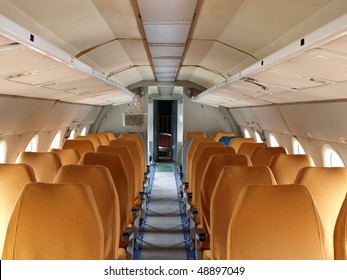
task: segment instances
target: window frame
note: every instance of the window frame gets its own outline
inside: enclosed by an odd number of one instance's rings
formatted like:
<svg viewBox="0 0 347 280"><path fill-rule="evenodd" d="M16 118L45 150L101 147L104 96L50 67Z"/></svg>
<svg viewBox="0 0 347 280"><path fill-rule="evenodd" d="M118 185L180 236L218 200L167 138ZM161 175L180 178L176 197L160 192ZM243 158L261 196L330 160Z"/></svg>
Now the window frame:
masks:
<svg viewBox="0 0 347 280"><path fill-rule="evenodd" d="M26 146L25 151L28 152L37 152L38 150L39 136L37 133L33 135L30 139Z"/></svg>
<svg viewBox="0 0 347 280"><path fill-rule="evenodd" d="M329 144L325 144L322 149L322 153L323 165L325 167L346 167L345 161L343 159L340 154L334 147ZM335 155L342 165L338 164L336 166L336 160L334 164L332 157L333 153ZM327 154L330 152L330 153L328 156Z"/></svg>
<svg viewBox="0 0 347 280"><path fill-rule="evenodd" d="M298 155L303 154L307 154L301 143L297 137L292 137L292 142L293 154L297 154Z"/></svg>
<svg viewBox="0 0 347 280"><path fill-rule="evenodd" d="M244 128L243 131L244 137L247 138L251 138L251 136L249 130L246 128Z"/></svg>
<svg viewBox="0 0 347 280"><path fill-rule="evenodd" d="M0 138L0 164L3 164L7 162L7 148L8 148L7 144L7 140L2 138Z"/></svg>
<svg viewBox="0 0 347 280"><path fill-rule="evenodd" d="M62 138L62 134L61 131L58 131L55 135L51 143L50 148L51 149L55 148L56 149L60 149L61 147Z"/></svg>
<svg viewBox="0 0 347 280"><path fill-rule="evenodd" d="M263 143L263 141L260 134L256 129L254 132L256 142L259 143Z"/></svg>
<svg viewBox="0 0 347 280"><path fill-rule="evenodd" d="M269 133L269 143L271 147L278 147L280 146L278 141L276 137L275 137L273 133Z"/></svg>
<svg viewBox="0 0 347 280"><path fill-rule="evenodd" d="M80 136L86 136L87 134L87 126L84 126L81 131Z"/></svg>

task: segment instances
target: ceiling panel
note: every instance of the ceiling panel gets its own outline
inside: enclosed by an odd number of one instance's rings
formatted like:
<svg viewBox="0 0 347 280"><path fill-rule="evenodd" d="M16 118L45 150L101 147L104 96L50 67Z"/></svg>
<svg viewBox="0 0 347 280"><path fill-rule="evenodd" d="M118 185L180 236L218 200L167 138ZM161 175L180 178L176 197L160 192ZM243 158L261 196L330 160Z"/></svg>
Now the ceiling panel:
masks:
<svg viewBox="0 0 347 280"><path fill-rule="evenodd" d="M139 82L143 80L143 78L139 72L136 68L132 68L119 72L118 74L114 75L114 78L120 81L122 81L123 86L127 87L128 86Z"/></svg>
<svg viewBox="0 0 347 280"><path fill-rule="evenodd" d="M154 60L153 58L153 63L154 67L178 67L180 63L180 60L175 58L176 59L160 58L155 58Z"/></svg>
<svg viewBox="0 0 347 280"><path fill-rule="evenodd" d="M141 13L141 17L143 24L154 67L155 74L157 81L162 82L166 81L170 82L174 82L176 78L180 63L191 26L192 20L196 5L197 0L179 0L175 1L163 0L147 0L143 1L138 1L139 8ZM156 71L160 69L160 73Z"/></svg>
<svg viewBox="0 0 347 280"><path fill-rule="evenodd" d="M202 68L196 68L190 80L191 81L198 84L208 88L211 86L211 81L217 78L218 78L219 75L214 73L214 72L209 71Z"/></svg>
<svg viewBox="0 0 347 280"><path fill-rule="evenodd" d="M178 67L154 67L154 69L157 74L164 73L177 73L178 69Z"/></svg>
<svg viewBox="0 0 347 280"><path fill-rule="evenodd" d="M68 0L51 1L39 0L32 1L18 0L8 0L14 5L27 14L38 23L52 32L69 44L81 51L109 40L113 39L114 35L98 10L95 8L94 1L76 0L72 1ZM40 35L45 32L39 32Z"/></svg>
<svg viewBox="0 0 347 280"><path fill-rule="evenodd" d="M214 71L218 72L227 77L236 73L227 73L230 69L230 65L233 65L239 63L243 60L247 58L247 55L229 46L222 44L216 41L210 49L208 53L201 62L201 64L211 69L214 69Z"/></svg>
<svg viewBox="0 0 347 280"><path fill-rule="evenodd" d="M140 67L136 67L136 69L141 76L143 80L154 80L155 78L153 70L153 68L149 66L138 66Z"/></svg>
<svg viewBox="0 0 347 280"><path fill-rule="evenodd" d="M141 17L144 22L151 21L191 21L195 8L197 0L174 0L176 1L168 0L137 0L141 13Z"/></svg>
<svg viewBox="0 0 347 280"><path fill-rule="evenodd" d="M9 75L7 76L14 75L20 75L26 72L34 72L37 70L43 69L51 67L55 65L55 63L52 59L41 53L34 52L31 50L20 45L16 48L3 51L0 51L0 76Z"/></svg>
<svg viewBox="0 0 347 280"><path fill-rule="evenodd" d="M21 96L59 100L68 100L72 102L85 103L96 105L101 103L106 104L104 98L104 92L107 92L107 97L111 96L111 92L115 91L115 86L100 79L93 76L94 72L88 74L77 69L81 64L76 65L72 63L69 65L51 57L40 51L36 51L14 41L6 39L1 39L0 42L5 43L0 48L0 94ZM130 102L132 98L129 93L122 89L116 89L123 94L119 99L125 98ZM85 98L82 94L94 96L92 98ZM72 59L69 55L67 59ZM6 38L1 35L0 38Z"/></svg>
<svg viewBox="0 0 347 280"><path fill-rule="evenodd" d="M149 47L151 54L152 58L161 57L176 57L180 58L183 54L184 48L184 44L166 44L168 45L162 44L150 44Z"/></svg>
<svg viewBox="0 0 347 280"><path fill-rule="evenodd" d="M47 86L52 85L58 83L66 82L74 80L80 80L88 77L88 75L83 73L79 73L75 70L69 67L59 66L52 67L30 72L26 75L8 78L8 80L35 85Z"/></svg>
<svg viewBox="0 0 347 280"><path fill-rule="evenodd" d="M145 23L144 27L145 29L147 40L150 44L161 44L159 43L166 44L183 44L186 42L188 34L190 27L190 23Z"/></svg>
<svg viewBox="0 0 347 280"><path fill-rule="evenodd" d="M124 86L130 86L146 79L157 80L156 74L172 74L175 66L176 79L195 82L204 87L212 87L225 82L225 78L246 68L261 59L347 12L347 6L344 0L294 0L290 1L276 0L253 1L247 0L210 0L206 1L188 0L133 0L129 1L119 0L62 0L53 2L44 0L29 1L25 0L1 0L1 10L3 15L9 18L73 56L78 56L81 61L103 74L110 75L110 79ZM270 87L287 89L295 82L297 88L313 87L322 80L345 81L347 75L343 64L330 63L333 70L329 72L328 68L320 67L321 63L313 64L309 53L306 62L302 61L300 76L293 76L290 68L277 69L281 74L275 73L276 78L264 75L256 79ZM11 59L8 69L0 69L14 75L37 69L32 69L23 63L22 68L15 64L19 61ZM326 49L336 52L347 53L344 44L332 42ZM37 72L37 77L30 79L30 75L19 77L24 82L32 81L36 83L44 79L44 74ZM314 76L310 76L312 70L307 68L308 63L319 69ZM281 73L289 73L288 78ZM177 61L167 60L175 57Z"/></svg>

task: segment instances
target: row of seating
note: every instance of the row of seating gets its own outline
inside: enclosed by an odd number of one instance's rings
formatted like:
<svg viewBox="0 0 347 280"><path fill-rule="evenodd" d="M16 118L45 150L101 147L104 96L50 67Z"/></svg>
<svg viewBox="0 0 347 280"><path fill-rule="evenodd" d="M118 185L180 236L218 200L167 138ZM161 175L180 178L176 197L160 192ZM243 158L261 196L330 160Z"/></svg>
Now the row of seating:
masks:
<svg viewBox="0 0 347 280"><path fill-rule="evenodd" d="M0 174L6 174L0 185L1 209L1 246L3 259L120 259L131 258L134 242L140 223L139 212L144 216L143 196L139 193L144 191L145 179L144 180L145 160L136 136L125 136L109 141L109 145L99 145L96 151L84 153L77 164L63 165L56 151L45 153L23 153L18 157L17 164L0 165ZM92 242L85 248L89 250L81 249L90 238L88 227L80 225L85 219L79 205L80 198L84 201L82 204L92 212L97 208L97 215L89 220L91 227L101 222L102 243L101 247ZM18 227L18 222L31 216L30 211L20 207L32 207L37 202L26 200L31 192L40 194L42 202L36 206L48 215L36 215L22 227ZM56 197L70 203L65 209L50 207L58 202L49 202ZM52 172L48 166L52 158L59 162L57 172ZM41 237L40 244L32 242L31 238L36 238L35 231L40 231L37 235ZM60 215L71 215L66 223L62 223L63 217L56 219ZM81 239L78 243L74 238L74 234L81 235ZM26 241L33 245L27 246L27 250L22 249ZM85 199L90 196L87 192L92 193L92 199ZM42 230L49 234L42 236ZM75 223L67 222L75 218ZM50 194L49 189L56 189ZM24 199L30 206L25 206ZM71 191L63 192L70 187ZM8 224L7 239L5 237ZM100 249L103 255L100 258ZM19 177L14 179L14 174ZM98 234L94 232L94 238ZM43 252L47 248L49 252ZM75 140L80 142L85 140ZM73 235L68 241L70 235ZM127 253L124 248L128 249Z"/></svg>
<svg viewBox="0 0 347 280"><path fill-rule="evenodd" d="M186 153L187 158L186 169L188 181L184 185L186 193L185 197L187 213L193 226L192 235L197 255L203 251L203 259L313 259L345 259L347 250L346 241L346 218L347 168L326 168L316 167L310 155L288 155L284 148L258 147L256 141L234 137L230 143L237 139L239 146L235 146L227 152L227 147L221 147L212 139L200 136L197 138L187 138L185 144L190 146ZM242 151L252 151L247 154ZM225 148L225 154L221 152Z"/></svg>

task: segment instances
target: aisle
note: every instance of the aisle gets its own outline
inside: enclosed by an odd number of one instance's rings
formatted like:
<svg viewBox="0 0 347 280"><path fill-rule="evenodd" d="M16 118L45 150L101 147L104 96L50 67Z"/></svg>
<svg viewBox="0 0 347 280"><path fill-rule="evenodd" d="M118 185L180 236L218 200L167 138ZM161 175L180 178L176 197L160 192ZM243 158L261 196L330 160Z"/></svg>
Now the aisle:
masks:
<svg viewBox="0 0 347 280"><path fill-rule="evenodd" d="M175 259L173 260L187 259L183 232L181 222L175 177L172 164L158 164L155 173L151 195L146 216L146 222L144 228L144 236L142 242L142 247L140 255L140 259L147 260L156 260L154 259L166 260Z"/></svg>

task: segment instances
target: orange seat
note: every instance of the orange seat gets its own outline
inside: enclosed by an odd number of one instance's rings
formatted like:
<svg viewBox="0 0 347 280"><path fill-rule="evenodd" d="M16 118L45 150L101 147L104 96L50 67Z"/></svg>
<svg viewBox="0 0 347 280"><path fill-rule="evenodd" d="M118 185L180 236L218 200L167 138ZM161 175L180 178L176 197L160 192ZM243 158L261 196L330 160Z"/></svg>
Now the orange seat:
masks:
<svg viewBox="0 0 347 280"><path fill-rule="evenodd" d="M56 154L59 155L62 165L74 164L78 164L78 163L80 159L80 155L77 149L51 149L48 151Z"/></svg>
<svg viewBox="0 0 347 280"><path fill-rule="evenodd" d="M193 138L191 142L190 146L187 153L186 162L186 170L184 171L189 182L190 177L189 173L191 170L191 163L196 150L204 145L199 143L217 143L217 146L224 146L223 144L215 141L214 138Z"/></svg>
<svg viewBox="0 0 347 280"><path fill-rule="evenodd" d="M201 227L205 229L207 236L210 236L210 203L211 199L215 186L220 174L224 167L229 166L239 165L244 166L251 166L251 162L248 156L244 155L222 154L217 154L210 157L207 164L201 181L200 200L200 208L198 208L201 223ZM209 248L209 241L203 245L207 248Z"/></svg>
<svg viewBox="0 0 347 280"><path fill-rule="evenodd" d="M326 249L328 259L334 259L334 232L335 224L347 192L347 168L336 168L314 167L306 167L301 169L298 173L295 183L305 185L311 193L314 199L321 217L325 239L325 251Z"/></svg>
<svg viewBox="0 0 347 280"><path fill-rule="evenodd" d="M92 142L94 149L95 151L100 144L101 146L101 143L98 137L99 136L93 135L87 135L85 136L78 136L74 139L77 140L88 140Z"/></svg>
<svg viewBox="0 0 347 280"><path fill-rule="evenodd" d="M137 144L137 140L122 138L123 139L119 138L112 140L109 142L109 146L122 146L127 147L131 154L131 157L135 167L135 169L138 173L138 177L139 175L143 183L145 169L144 171L142 162L142 158L139 145Z"/></svg>
<svg viewBox="0 0 347 280"><path fill-rule="evenodd" d="M335 227L334 234L334 239L335 259L338 260L347 260L347 196L346 196L343 203L338 216Z"/></svg>
<svg viewBox="0 0 347 280"><path fill-rule="evenodd" d="M17 200L22 190L27 183L34 182L36 181L34 171L29 165L25 164L0 164L0 229L0 255L2 255L6 234L8 224L13 210Z"/></svg>
<svg viewBox="0 0 347 280"><path fill-rule="evenodd" d="M129 201L130 197L128 189L128 179L126 170L123 161L119 155L115 154L90 152L91 153L85 153L82 157L79 164L82 165L100 165L104 166L108 168L113 179L117 192L119 200L120 208L120 215L121 225L120 229L123 233L130 223L130 221L132 218L131 213L131 209L132 205L129 205Z"/></svg>
<svg viewBox="0 0 347 280"><path fill-rule="evenodd" d="M133 202L137 205L139 205L139 194L142 190L142 181L140 177L140 175L135 168L135 166L133 160L131 156L131 153L128 147L119 145L120 146L105 146L103 145L98 147L97 152L104 153L112 153L120 155L124 163L129 181L129 187L130 194L133 198Z"/></svg>
<svg viewBox="0 0 347 280"><path fill-rule="evenodd" d="M81 260L85 259L92 260L101 260L104 256L104 250L103 229L101 219L92 193L88 185L75 183L65 184L29 183L24 188L17 202L9 223L2 259L7 260Z"/></svg>
<svg viewBox="0 0 347 280"><path fill-rule="evenodd" d="M109 141L109 140L108 136L104 133L91 133L86 136L94 136L98 138L100 143L100 145L108 145Z"/></svg>
<svg viewBox="0 0 347 280"><path fill-rule="evenodd" d="M35 173L36 178L38 182L52 183L59 169L62 165L61 161L60 156L54 153L46 152L21 152L17 158L16 163L22 163L30 165L33 169Z"/></svg>
<svg viewBox="0 0 347 280"><path fill-rule="evenodd" d="M129 133L127 134L120 134L119 137L120 139L124 138L129 139L135 139L140 148L142 159L142 164L144 165L144 169L145 171L147 167L146 150L146 145L143 141L141 135L137 133Z"/></svg>
<svg viewBox="0 0 347 280"><path fill-rule="evenodd" d="M308 155L278 154L273 156L270 163L270 167L276 180L277 184L294 184L298 171L302 168L311 166L311 168L315 166L314 162L311 156Z"/></svg>
<svg viewBox="0 0 347 280"><path fill-rule="evenodd" d="M116 188L114 184L113 179L109 171L106 167L98 165L91 165L87 166L77 165L67 165L61 167L56 176L54 183L60 183L60 184L73 182L78 183L83 183L89 186L92 192L102 221L104 237L104 259L112 260L113 259L126 259L126 255L125 251L119 248L119 241L121 240L120 225L120 209L118 196Z"/></svg>
<svg viewBox="0 0 347 280"><path fill-rule="evenodd" d="M230 221L240 194L247 185L254 184L265 184L272 185L276 184L275 180L271 171L267 166L228 166L223 169L218 179L213 192L211 200L210 223L210 239L211 259L222 260L227 258L227 234ZM208 258L208 252L204 253L204 258Z"/></svg>
<svg viewBox="0 0 347 280"><path fill-rule="evenodd" d="M200 207L199 203L200 199L201 181L209 159L214 155L219 155L223 154L230 155L235 155L235 151L232 147L218 146L205 146L203 145L199 154L195 159L195 164L192 168L191 181L189 181L189 187L193 195L191 200L190 205L199 209ZM199 216L196 220L197 223L201 223L200 222ZM196 154L198 151L196 149Z"/></svg>
<svg viewBox="0 0 347 280"><path fill-rule="evenodd" d="M194 131L190 131L186 133L183 140L183 144L182 145L184 146L186 142L189 137L196 138L198 138L203 137L203 138L207 137L206 133L205 132L197 131L198 132Z"/></svg>
<svg viewBox="0 0 347 280"><path fill-rule="evenodd" d="M240 146L244 143L254 143L256 142L254 138L232 138L229 144L229 146L234 148L235 152L238 153Z"/></svg>
<svg viewBox="0 0 347 280"><path fill-rule="evenodd" d="M299 185L281 185L277 186L261 185L249 185L244 189L239 198L228 230L227 239L227 259L248 260L302 260L325 259L324 242L324 237L319 215L314 202L309 192L305 186Z"/></svg>
<svg viewBox="0 0 347 280"><path fill-rule="evenodd" d="M95 150L93 143L89 140L71 140L67 139L64 143L62 149L75 149L79 152L80 156L81 157L84 153L89 152L94 152Z"/></svg>
<svg viewBox="0 0 347 280"><path fill-rule="evenodd" d="M115 133L107 132L105 133L108 138L109 141L114 140L116 138L114 134Z"/></svg>
<svg viewBox="0 0 347 280"><path fill-rule="evenodd" d="M281 154L287 154L287 152L285 148L283 147L257 147L254 151L251 157L252 164L255 166L256 165L262 165L269 166L272 158L274 155Z"/></svg>
<svg viewBox="0 0 347 280"><path fill-rule="evenodd" d="M237 154L243 154L249 156L251 158L253 154L255 149L258 147L267 147L269 146L265 143L242 143L240 146L238 151Z"/></svg>

